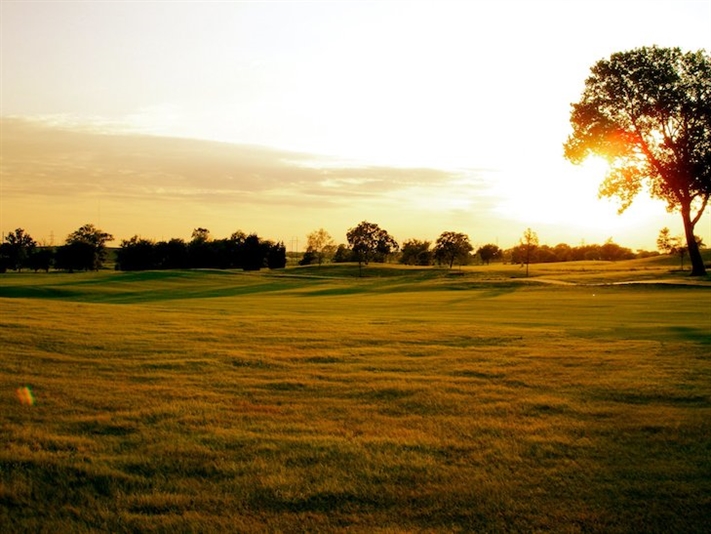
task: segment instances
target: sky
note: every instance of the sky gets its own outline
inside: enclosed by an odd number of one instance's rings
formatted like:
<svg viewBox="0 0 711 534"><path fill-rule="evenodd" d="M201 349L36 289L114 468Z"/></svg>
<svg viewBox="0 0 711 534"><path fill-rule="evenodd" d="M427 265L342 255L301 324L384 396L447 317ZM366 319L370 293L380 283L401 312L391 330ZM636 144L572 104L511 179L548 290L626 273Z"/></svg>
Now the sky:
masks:
<svg viewBox="0 0 711 534"><path fill-rule="evenodd" d="M303 250L308 232L324 227L338 242L345 242L345 232L363 220L374 221L401 242L411 238L434 240L443 231L465 232L475 245L513 246L529 226L544 244L602 243L609 238L624 246L654 250L659 229L665 226L681 235L680 216L666 213L664 203L639 197L628 211L618 216L616 203L596 196L605 171L600 164L574 166L564 159L562 146L570 132L570 104L579 98L592 65L618 51L652 45L711 50L711 0L414 1L236 2L0 0L0 230L4 235L20 226L38 240L59 245L67 234L86 223L94 223L120 240L136 234L153 239L189 238L193 228L204 227L217 239L241 230L286 243L288 250ZM711 217L706 214L696 231L711 245Z"/></svg>

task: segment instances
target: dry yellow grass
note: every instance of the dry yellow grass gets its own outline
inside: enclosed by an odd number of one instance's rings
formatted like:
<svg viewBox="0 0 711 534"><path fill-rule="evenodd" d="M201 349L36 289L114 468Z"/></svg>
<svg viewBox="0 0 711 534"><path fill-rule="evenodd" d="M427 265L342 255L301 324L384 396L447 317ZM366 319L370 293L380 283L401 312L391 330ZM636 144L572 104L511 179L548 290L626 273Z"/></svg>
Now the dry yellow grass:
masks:
<svg viewBox="0 0 711 534"><path fill-rule="evenodd" d="M22 276L0 280L0 306L0 415L0 523L11 531L348 532L614 532L647 531L704 532L711 518L711 377L709 289L673 286L585 287L532 286L509 280L477 281L468 276L426 275L415 269L362 279L319 277L327 273L313 269L256 275L228 273L92 274L74 277ZM20 402L17 389L28 387L35 403Z"/></svg>

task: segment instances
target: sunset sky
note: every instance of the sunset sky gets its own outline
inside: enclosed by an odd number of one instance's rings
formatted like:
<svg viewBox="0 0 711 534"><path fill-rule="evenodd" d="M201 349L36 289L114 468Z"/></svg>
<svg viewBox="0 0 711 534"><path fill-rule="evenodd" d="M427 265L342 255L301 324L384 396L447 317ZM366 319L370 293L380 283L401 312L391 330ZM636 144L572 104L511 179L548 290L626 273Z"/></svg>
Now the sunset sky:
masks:
<svg viewBox="0 0 711 534"><path fill-rule="evenodd" d="M504 249L515 244L528 226L537 232L542 243L601 243L610 237L625 247L654 249L660 227L681 235L680 216L666 214L664 204L640 197L626 214L617 215L615 202L597 199L597 187L605 171L597 164L576 167L564 160L562 146L568 135L570 104L579 98L591 65L615 52L652 44L711 51L711 1L607 0L423 2L286 2L64 1L0 0L0 93L1 137L0 230L4 235L21 226L36 239L57 244L82 224L92 222L121 240L136 234L155 239L188 238L195 227L208 228L217 239L238 230L285 242L288 250L303 249L306 234L322 226L340 243L348 229L363 220L377 223L401 242L408 238L433 239L447 230L467 233L474 244L497 243ZM711 216L707 213L696 230L711 246Z"/></svg>

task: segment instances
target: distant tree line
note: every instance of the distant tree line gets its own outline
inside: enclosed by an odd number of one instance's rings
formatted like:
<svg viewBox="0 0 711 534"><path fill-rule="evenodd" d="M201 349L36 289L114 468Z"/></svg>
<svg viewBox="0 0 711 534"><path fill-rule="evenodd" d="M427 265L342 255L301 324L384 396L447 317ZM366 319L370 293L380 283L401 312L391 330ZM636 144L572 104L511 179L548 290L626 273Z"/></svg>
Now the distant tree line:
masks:
<svg viewBox="0 0 711 534"><path fill-rule="evenodd" d="M248 234L237 231L229 239L212 239L207 229L196 228L189 243L177 238L157 242L137 236L122 241L116 252L116 269L125 271L148 270L206 268L256 270L263 268L277 269L286 267L286 249L283 243L260 239L256 234ZM0 245L0 271L29 269L48 271L53 268L70 272L98 270L104 266L107 258L107 243L115 238L89 223L68 235L64 245L56 247L41 246L21 228L8 234Z"/></svg>
<svg viewBox="0 0 711 534"><path fill-rule="evenodd" d="M0 246L0 272L5 272L9 269L18 271L27 268L36 272L40 270L49 271L51 267L59 270L74 271L99 270L106 259L106 242L113 240L113 236L98 229L93 224L87 224L68 235L64 245L57 247L40 246L34 239L21 228L7 234Z"/></svg>
<svg viewBox="0 0 711 534"><path fill-rule="evenodd" d="M348 244L337 245L323 228L307 235L307 246L299 265L350 262L361 263L395 261L406 265L421 266L443 265L449 267L478 263L488 264L493 261L521 264L578 261L617 261L658 254L657 252L633 251L616 243L610 238L603 244L584 244L573 246L562 243L553 247L539 244L537 235L528 228L516 246L505 250L492 243L484 244L475 250L467 234L451 231L444 231L434 243L426 240L408 239L400 245L376 224L364 221L347 232ZM668 251L660 246L663 253Z"/></svg>
<svg viewBox="0 0 711 534"><path fill-rule="evenodd" d="M425 240L409 239L400 244L385 230L375 223L364 221L347 231L347 244L337 245L328 232L322 228L307 235L307 247L300 260L299 265L353 262L361 267L370 263L398 262L405 265L420 266L442 265L449 268L474 263L488 264L493 261L526 265L530 264L589 260L604 261L617 261L659 254L657 252L633 251L608 240L603 244L582 244L574 247L563 243L554 246L540 245L536 233L527 228L517 245L505 250L491 243L474 248L467 234L451 231L444 231L434 243ZM224 239L213 239L206 228L195 228L189 242L179 238L162 241L155 241L137 236L123 240L115 252L115 269L126 271L205 268L254 270L284 268L288 262L284 243L261 239L256 233L249 234L239 231ZM97 270L103 267L107 258L107 243L114 240L113 236L89 223L68 235L63 245L56 247L41 246L21 228L7 234L0 245L0 272L23 269L48 271L52 268L71 272ZM685 249L680 238L672 238L666 228L659 233L658 248L663 254L679 254L683 260ZM705 245L697 237L700 248Z"/></svg>
<svg viewBox="0 0 711 534"><path fill-rule="evenodd" d="M286 249L283 243L260 239L257 234L246 234L240 231L234 233L227 239L212 239L208 229L198 228L193 231L190 242L178 238L157 242L136 236L122 242L116 253L116 268L123 271L202 268L256 270L263 268L277 269L286 267Z"/></svg>

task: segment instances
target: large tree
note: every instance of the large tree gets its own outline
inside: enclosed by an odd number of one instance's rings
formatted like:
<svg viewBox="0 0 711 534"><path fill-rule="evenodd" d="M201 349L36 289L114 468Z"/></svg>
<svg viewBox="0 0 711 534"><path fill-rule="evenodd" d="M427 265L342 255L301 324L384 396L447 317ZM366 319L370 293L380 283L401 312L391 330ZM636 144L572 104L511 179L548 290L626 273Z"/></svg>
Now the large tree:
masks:
<svg viewBox="0 0 711 534"><path fill-rule="evenodd" d="M449 231L445 231L437 238L434 248L434 256L439 262L448 264L451 269L456 259L461 263L466 263L470 253L473 249L468 236L466 234Z"/></svg>
<svg viewBox="0 0 711 534"><path fill-rule="evenodd" d="M359 265L359 271L363 263L367 265L377 255L386 256L397 250L399 246L395 239L390 236L387 231L381 228L377 224L363 221L355 227L348 230L347 235L348 242Z"/></svg>
<svg viewBox="0 0 711 534"><path fill-rule="evenodd" d="M665 200L670 211L678 210L681 214L693 275L706 275L703 260L694 236L694 227L706 209L711 191L711 58L705 51L683 52L678 48L645 47L615 54L609 58L598 61L592 68L579 102L573 104L570 119L573 131L565 144L565 156L574 163L580 163L591 153L606 158L611 167L600 189L601 196L617 196L621 200L620 211L624 211L643 188L647 188L653 197Z"/></svg>
<svg viewBox="0 0 711 534"><path fill-rule="evenodd" d="M106 243L115 239L112 235L97 228L92 224L86 224L68 235L66 240L66 244L58 249L57 254L58 266L61 265L68 270L99 270L106 259Z"/></svg>
<svg viewBox="0 0 711 534"><path fill-rule="evenodd" d="M7 267L19 271L22 267L27 265L29 258L33 253L37 245L36 241L27 233L21 228L17 228L15 231L7 234L4 239L5 243L3 248L4 254L4 261L7 262Z"/></svg>

